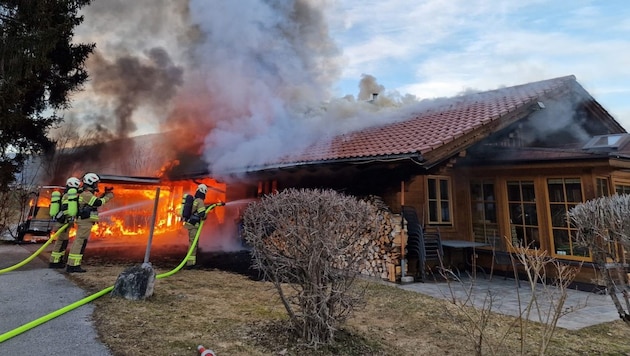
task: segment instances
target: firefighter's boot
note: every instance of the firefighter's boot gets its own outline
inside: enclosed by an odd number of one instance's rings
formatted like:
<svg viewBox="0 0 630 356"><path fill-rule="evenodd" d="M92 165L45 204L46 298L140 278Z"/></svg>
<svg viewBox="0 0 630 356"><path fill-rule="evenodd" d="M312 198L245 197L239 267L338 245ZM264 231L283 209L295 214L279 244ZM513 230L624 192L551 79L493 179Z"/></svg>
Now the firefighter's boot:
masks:
<svg viewBox="0 0 630 356"><path fill-rule="evenodd" d="M50 262L48 267L52 269L59 269L64 268L65 264L63 262L59 262L53 263L55 262Z"/></svg>
<svg viewBox="0 0 630 356"><path fill-rule="evenodd" d="M80 265L76 266L69 266L69 264L66 268L66 272L71 273L84 273L88 271L84 269L82 269Z"/></svg>

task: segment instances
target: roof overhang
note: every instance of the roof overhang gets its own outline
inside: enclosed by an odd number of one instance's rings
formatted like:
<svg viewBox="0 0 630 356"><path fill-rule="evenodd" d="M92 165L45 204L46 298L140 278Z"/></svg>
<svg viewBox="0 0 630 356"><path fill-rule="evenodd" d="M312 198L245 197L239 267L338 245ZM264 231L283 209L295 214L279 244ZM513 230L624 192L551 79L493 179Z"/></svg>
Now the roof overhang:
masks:
<svg viewBox="0 0 630 356"><path fill-rule="evenodd" d="M162 181L158 178L150 177L141 177L125 176L117 175L99 174L100 179L102 183L123 184L128 184L151 185L160 185Z"/></svg>
<svg viewBox="0 0 630 356"><path fill-rule="evenodd" d="M419 166L423 166L425 161L420 153L406 153L404 154L377 156L354 157L337 159L312 161L289 163L273 164L257 166L251 166L241 170L236 170L223 173L234 175L242 175L276 171L283 170L289 170L310 169L315 167L341 165L353 165L358 166L363 165L404 162L411 162Z"/></svg>

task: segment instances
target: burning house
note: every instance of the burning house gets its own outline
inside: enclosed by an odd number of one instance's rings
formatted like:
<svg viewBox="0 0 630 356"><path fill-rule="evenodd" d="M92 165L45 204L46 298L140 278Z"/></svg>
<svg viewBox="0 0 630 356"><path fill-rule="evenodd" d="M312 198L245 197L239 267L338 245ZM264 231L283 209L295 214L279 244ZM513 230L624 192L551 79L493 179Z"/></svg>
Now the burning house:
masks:
<svg viewBox="0 0 630 356"><path fill-rule="evenodd" d="M258 164L247 164L224 171L217 170L201 149L184 151L165 157L153 156L152 165L143 167L142 173L155 172L150 178L134 178L140 165L126 164L133 169L124 171L119 160L99 161L100 167L84 164L83 168L103 173L105 184L114 185L116 197L103 213L106 218L95 232L95 240L118 242L145 241L156 189L161 189L157 218L155 243L168 246L175 240L179 226L176 215L182 193L194 190L195 184L203 182L211 188L212 193L206 200L245 201L288 188L329 188L358 196L379 196L394 214L400 214L404 206L414 208L425 231L439 231L445 246L451 241L475 243L478 266L491 268L495 251L511 253L510 244L544 251L568 264L584 264L578 280L587 283L597 283L598 277L594 268L590 268L591 253L575 243L575 231L566 217L566 212L575 205L595 197L630 192L630 139L625 129L579 84L573 75L437 101L428 106L418 105L415 110L401 119L335 135L322 135L319 140L302 150L287 149L283 155ZM235 238L238 209L217 209L212 224L200 241L202 251L241 249ZM136 147L137 153L126 153L134 159L144 158L142 152L158 152L158 149ZM408 273L413 274L421 267L408 255ZM159 147L170 140L155 134L151 140ZM615 255L619 263L625 263L625 251L619 250ZM108 176L108 172L127 172L129 177ZM509 270L510 266L496 266L495 270ZM147 140L146 136L129 141Z"/></svg>
<svg viewBox="0 0 630 356"><path fill-rule="evenodd" d="M430 107L418 110L405 119L323 139L304 150L261 165L245 167L242 177L248 178L247 188L242 190L243 197L254 197L291 187L308 188L330 188L358 196L373 195L380 196L394 213L401 213L403 205L414 208L425 231L439 231L445 247L449 245L476 247L477 265L490 269L496 252L511 253L514 246L547 251L550 255L568 264L583 265L577 282L601 283L589 252L575 242L575 231L567 217L567 211L577 204L597 197L630 191L630 135L571 75L448 99ZM198 165L189 165L185 170L187 177L202 177L211 174L201 160ZM625 265L625 251L620 249L614 254L618 263ZM420 266L409 256L410 274L415 274ZM509 270L512 266L498 265L495 270Z"/></svg>

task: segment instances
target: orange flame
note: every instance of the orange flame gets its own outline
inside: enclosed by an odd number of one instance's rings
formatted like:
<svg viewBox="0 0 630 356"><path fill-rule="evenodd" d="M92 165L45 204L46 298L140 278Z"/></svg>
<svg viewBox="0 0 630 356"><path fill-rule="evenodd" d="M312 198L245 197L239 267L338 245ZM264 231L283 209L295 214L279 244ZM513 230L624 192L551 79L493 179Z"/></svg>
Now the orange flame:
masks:
<svg viewBox="0 0 630 356"><path fill-rule="evenodd" d="M114 198L99 209L99 222L93 226L91 239L127 241L131 239L146 240L150 232L154 209L157 186L151 186L116 184L109 184L103 183L103 186L114 186ZM184 193L194 193L198 183L205 183L209 188L205 201L209 204L219 201L225 201L225 185L212 179L204 179L197 182L189 181L167 182L160 186L160 194L156 211L155 224L153 231L155 237L159 239L159 235L164 235L182 228L179 212L181 208L181 199ZM222 222L225 214L224 209L215 209L214 213L218 221ZM70 231L70 236L76 236L74 229Z"/></svg>

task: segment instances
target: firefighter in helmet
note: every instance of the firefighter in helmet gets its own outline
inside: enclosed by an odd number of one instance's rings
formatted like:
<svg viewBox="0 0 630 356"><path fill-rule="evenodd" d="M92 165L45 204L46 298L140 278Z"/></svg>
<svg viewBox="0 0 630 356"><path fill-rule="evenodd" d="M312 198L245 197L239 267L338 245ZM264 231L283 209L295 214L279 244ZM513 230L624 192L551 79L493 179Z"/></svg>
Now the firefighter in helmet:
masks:
<svg viewBox="0 0 630 356"><path fill-rule="evenodd" d="M208 188L206 184L199 184L197 187L192 205L191 214L190 218L185 221L184 226L188 231L189 243L189 249L192 245L200 225L201 220L205 220L206 216L206 208L204 202ZM196 258L197 246L195 246L187 260L185 268L188 269L192 269L196 264Z"/></svg>
<svg viewBox="0 0 630 356"><path fill-rule="evenodd" d="M70 249L66 266L67 273L80 273L87 272L81 266L82 258L89 238L91 233L92 226L98 222L98 208L102 206L114 197L113 188L109 187L105 187L103 195L98 196L95 194L99 192L98 185L100 178L96 173L86 173L83 177L83 190L79 195L77 230L75 239Z"/></svg>
<svg viewBox="0 0 630 356"><path fill-rule="evenodd" d="M59 206L55 212L54 220L56 220L56 231L66 224L70 225L58 235L52 250L49 262L49 268L63 268L65 264L64 259L65 252L69 241L69 231L74 225L78 207L78 196L81 188L81 181L75 177L69 177L66 182L66 186L63 194L60 199Z"/></svg>

